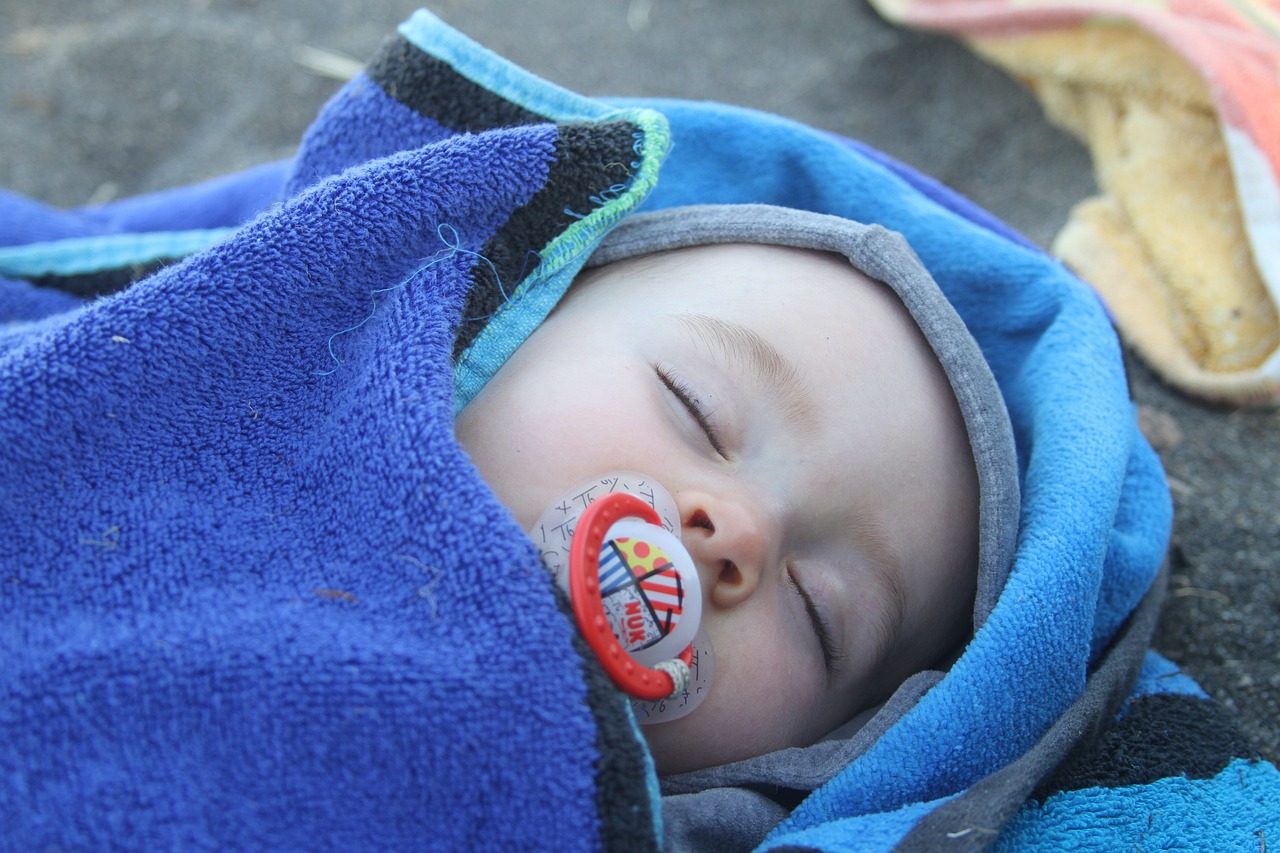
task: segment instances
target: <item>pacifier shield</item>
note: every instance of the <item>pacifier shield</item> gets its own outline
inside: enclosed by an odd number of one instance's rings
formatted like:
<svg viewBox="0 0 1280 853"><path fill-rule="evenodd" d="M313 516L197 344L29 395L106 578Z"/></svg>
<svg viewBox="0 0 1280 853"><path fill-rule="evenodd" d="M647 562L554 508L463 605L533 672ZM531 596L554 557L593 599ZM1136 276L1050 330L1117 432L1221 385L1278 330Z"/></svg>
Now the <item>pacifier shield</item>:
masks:
<svg viewBox="0 0 1280 853"><path fill-rule="evenodd" d="M663 529L677 532L679 516L676 504L670 493L653 479L634 471L620 471L606 474L580 483L565 492L547 508L528 531L530 537L538 547L542 560L562 588L567 588L566 572L571 541L579 519L583 511L602 496L619 492L631 494L645 502L657 512Z"/></svg>
<svg viewBox="0 0 1280 853"><path fill-rule="evenodd" d="M690 676L684 688L672 696L654 700L647 700L631 697L631 708L637 723L642 726L655 725L680 719L695 710L709 695L715 677L715 654L705 630L698 630L692 642L692 653L689 663Z"/></svg>
<svg viewBox="0 0 1280 853"><path fill-rule="evenodd" d="M678 719L693 711L707 697L714 675L714 657L707 634L700 630L702 591L695 563L679 539L678 510L672 496L654 480L634 472L615 472L579 484L548 507L529 531L556 583L569 595L579 628L609 676L632 697L632 708L639 724L652 724Z"/></svg>

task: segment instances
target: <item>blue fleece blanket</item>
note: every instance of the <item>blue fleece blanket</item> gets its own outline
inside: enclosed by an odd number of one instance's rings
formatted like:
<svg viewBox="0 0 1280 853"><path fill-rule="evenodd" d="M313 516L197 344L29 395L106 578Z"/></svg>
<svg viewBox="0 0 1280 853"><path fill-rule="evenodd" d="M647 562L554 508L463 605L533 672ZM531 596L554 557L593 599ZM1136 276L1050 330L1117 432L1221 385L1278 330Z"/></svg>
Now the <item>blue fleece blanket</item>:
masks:
<svg viewBox="0 0 1280 853"><path fill-rule="evenodd" d="M1115 339L1098 301L1056 263L965 200L866 147L766 115L711 104L590 101L533 78L419 12L320 114L294 159L198 186L71 212L0 194L0 742L0 836L6 849L84 848L465 849L720 847L911 850L1070 847L1248 847L1280 832L1280 776L1235 737L1210 700L1146 647L1158 605L1171 510L1158 460L1137 431ZM757 763L710 789L663 797L627 707L582 647L528 540L480 480L452 438L452 417L546 314L607 230L633 210L715 202L766 202L844 215L904 232L978 338L1006 395L1018 443L1025 498L1017 559L1001 601L950 672L847 760L797 780Z"/></svg>

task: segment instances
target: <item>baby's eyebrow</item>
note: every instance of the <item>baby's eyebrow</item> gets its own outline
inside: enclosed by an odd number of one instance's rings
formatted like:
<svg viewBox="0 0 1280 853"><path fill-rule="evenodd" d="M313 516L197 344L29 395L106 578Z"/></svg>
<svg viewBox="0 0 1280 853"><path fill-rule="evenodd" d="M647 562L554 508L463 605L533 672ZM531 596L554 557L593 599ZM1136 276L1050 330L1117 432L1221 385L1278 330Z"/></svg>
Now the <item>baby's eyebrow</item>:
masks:
<svg viewBox="0 0 1280 853"><path fill-rule="evenodd" d="M797 366L759 333L739 323L701 314L680 314L671 316L704 343L719 350L733 366L749 371L772 395L788 421L808 431L814 427L815 398L811 387Z"/></svg>

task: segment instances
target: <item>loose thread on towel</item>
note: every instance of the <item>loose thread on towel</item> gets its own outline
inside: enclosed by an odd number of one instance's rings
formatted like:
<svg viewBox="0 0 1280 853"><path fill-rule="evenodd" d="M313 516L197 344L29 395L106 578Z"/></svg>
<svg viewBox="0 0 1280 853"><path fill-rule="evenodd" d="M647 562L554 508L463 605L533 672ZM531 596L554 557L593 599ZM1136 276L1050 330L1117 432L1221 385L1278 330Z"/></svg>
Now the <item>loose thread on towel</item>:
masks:
<svg viewBox="0 0 1280 853"><path fill-rule="evenodd" d="M629 189L642 165L643 152L642 152L644 136L642 133L634 133L633 152L637 155L637 159L630 161L628 165L618 162L611 162L605 166L606 171L616 169L622 170L627 178L625 182L617 183L613 185L600 195L610 194L609 200L614 200ZM590 200L599 202L597 198L593 196Z"/></svg>
<svg viewBox="0 0 1280 853"><path fill-rule="evenodd" d="M79 537L79 544L96 546L106 549L114 549L120 544L119 540L121 529L119 525L112 525L104 530L97 539L91 539L83 537Z"/></svg>
<svg viewBox="0 0 1280 853"><path fill-rule="evenodd" d="M588 201L592 203L596 208L602 208L610 202L617 200L628 188L630 184L622 183L617 183L588 197ZM567 215L580 220L591 214L581 214L567 207L562 211Z"/></svg>
<svg viewBox="0 0 1280 853"><path fill-rule="evenodd" d="M633 134L633 152L636 156L635 160L631 161L630 166L630 171L628 178L634 178L634 175L641 169L644 155L644 147L645 133L638 131Z"/></svg>
<svg viewBox="0 0 1280 853"><path fill-rule="evenodd" d="M537 267L542 261L541 254L532 249L526 251L522 266L518 274L514 277L513 282L522 282L531 270L530 259L534 260L531 267ZM508 293L493 263L485 259L493 272L498 289L502 299L500 306L513 302L513 295ZM465 317L462 322L469 323L489 320L496 316L496 311L488 314Z"/></svg>
<svg viewBox="0 0 1280 853"><path fill-rule="evenodd" d="M441 580L443 573L440 569L426 564L414 556L402 553L394 554L395 558L403 560L412 564L428 574L428 578L425 584L418 589L417 595L428 602L431 612L431 618L433 622L438 622L438 609L434 593L434 586Z"/></svg>
<svg viewBox="0 0 1280 853"><path fill-rule="evenodd" d="M370 290L371 307L369 313L357 323L329 336L326 346L330 358L335 366L327 370L317 370L314 375L323 376L331 375L344 363L335 353L333 344L336 339L357 330L373 319L377 311L379 295L398 290L405 287L419 275L428 269L459 254L472 256L484 262L493 273L504 302L509 300L495 265L482 254L462 247L460 235L452 226L446 223L442 223L437 226L437 235L445 248L438 250L432 259L421 264L396 284Z"/></svg>
<svg viewBox="0 0 1280 853"><path fill-rule="evenodd" d="M598 209L619 198L629 189L635 174L642 166L644 139L644 134L636 131L633 135L633 151L637 159L631 162L626 182L614 184L602 191L588 197L589 201ZM579 213L567 207L562 210L564 214L579 220L587 218L590 214ZM621 162L609 165L622 168Z"/></svg>

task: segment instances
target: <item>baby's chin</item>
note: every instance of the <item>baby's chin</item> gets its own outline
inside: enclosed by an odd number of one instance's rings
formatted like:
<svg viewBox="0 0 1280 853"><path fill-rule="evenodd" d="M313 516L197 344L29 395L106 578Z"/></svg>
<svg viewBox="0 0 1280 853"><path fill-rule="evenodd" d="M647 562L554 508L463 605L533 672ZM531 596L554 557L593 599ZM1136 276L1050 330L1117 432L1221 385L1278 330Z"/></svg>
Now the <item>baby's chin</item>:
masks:
<svg viewBox="0 0 1280 853"><path fill-rule="evenodd" d="M714 739L699 737L698 729L693 718L698 712L687 717L669 722L641 726L640 730L645 739L659 776L667 776L694 771L726 762L717 758L715 754L721 744Z"/></svg>
<svg viewBox="0 0 1280 853"><path fill-rule="evenodd" d="M734 715L718 713L710 702L683 718L667 722L640 726L659 775L668 776L690 772L759 756L785 747L806 745L817 738L806 739L794 733L782 733L783 725L769 726L767 734L741 720L733 719Z"/></svg>

